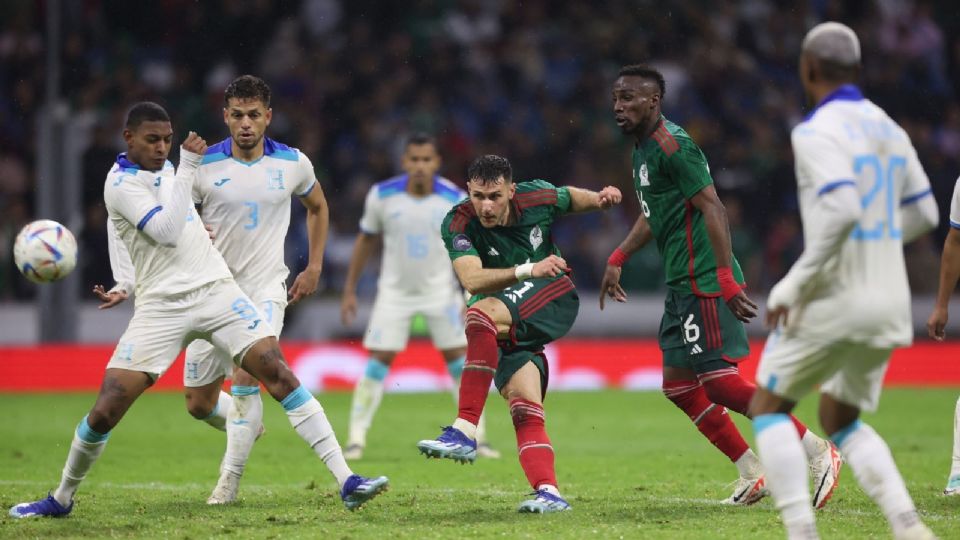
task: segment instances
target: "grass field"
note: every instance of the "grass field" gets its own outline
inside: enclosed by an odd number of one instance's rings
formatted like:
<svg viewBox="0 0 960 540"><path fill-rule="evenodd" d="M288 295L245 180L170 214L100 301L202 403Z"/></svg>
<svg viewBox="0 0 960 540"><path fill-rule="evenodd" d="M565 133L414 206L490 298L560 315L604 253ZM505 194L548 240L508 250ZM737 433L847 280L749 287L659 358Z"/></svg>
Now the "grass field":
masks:
<svg viewBox="0 0 960 540"><path fill-rule="evenodd" d="M514 508L530 492L518 463L510 418L498 397L490 396L490 436L505 458L465 466L420 457L414 447L416 440L436 435L454 413L449 394L387 395L369 436L367 457L354 467L361 474L390 476L392 489L357 513L344 510L330 475L293 432L277 403L265 403L268 432L255 448L241 490L241 502L227 507L207 507L204 502L215 481L225 436L188 416L178 394L150 393L141 399L111 436L109 446L81 488L73 514L66 519L13 521L4 510L12 504L44 496L57 483L74 427L92 403L93 395L0 395L0 506L0 536L7 538L130 537L382 538L779 538L784 535L769 498L749 508L721 506L717 501L727 496L736 470L700 436L686 418L658 393L555 393L547 399L547 425L556 450L560 487L575 509L563 515L517 515ZM887 390L879 414L865 417L888 441L924 518L942 538L960 538L960 500L940 496L949 464L955 390ZM818 518L824 538L889 538L884 518L859 489L847 468L835 497ZM349 400L347 393L319 396L340 435L345 433ZM805 403L799 414L805 421L814 419L812 403ZM748 424L737 420L749 439L753 436Z"/></svg>

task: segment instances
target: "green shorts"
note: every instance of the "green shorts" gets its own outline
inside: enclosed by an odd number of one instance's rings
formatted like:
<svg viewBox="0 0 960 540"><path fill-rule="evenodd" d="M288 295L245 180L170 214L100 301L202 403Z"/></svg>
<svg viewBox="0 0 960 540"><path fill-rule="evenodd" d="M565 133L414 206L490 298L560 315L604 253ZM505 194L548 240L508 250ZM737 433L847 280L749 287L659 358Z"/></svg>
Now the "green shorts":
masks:
<svg viewBox="0 0 960 540"><path fill-rule="evenodd" d="M728 367L745 359L749 354L749 344L744 326L730 310L722 298L708 298L668 291L659 331L659 345L663 353L663 366L691 369L697 373L705 373Z"/></svg>
<svg viewBox="0 0 960 540"><path fill-rule="evenodd" d="M497 389L502 390L516 372L528 362L533 362L540 371L542 392L546 393L548 378L548 369L543 350L545 345L565 335L574 323L579 309L579 297L572 281L566 275L558 278L531 278L494 294L486 295L501 300L509 310L513 321L509 338L499 342L500 357L494 380Z"/></svg>

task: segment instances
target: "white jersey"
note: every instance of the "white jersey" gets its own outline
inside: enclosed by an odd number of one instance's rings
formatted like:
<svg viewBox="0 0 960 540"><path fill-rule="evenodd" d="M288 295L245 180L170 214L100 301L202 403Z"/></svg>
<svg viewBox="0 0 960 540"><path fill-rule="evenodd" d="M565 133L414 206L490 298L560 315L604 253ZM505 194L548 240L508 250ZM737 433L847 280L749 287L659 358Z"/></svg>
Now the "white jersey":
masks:
<svg viewBox="0 0 960 540"><path fill-rule="evenodd" d="M265 300L273 300L286 305L286 281L289 271L284 262L284 242L289 227L292 196L305 197L318 183L309 157L299 151L268 138L264 138L264 156L251 164L232 158L231 138L208 148L199 169L193 191L193 202L201 206L203 222L212 226L215 236L214 244L222 255L240 287L249 294Z"/></svg>
<svg viewBox="0 0 960 540"><path fill-rule="evenodd" d="M126 257L132 264L134 277L125 276L117 281L135 281L137 303L190 291L208 283L231 277L230 271L222 258L213 247L196 211L191 207L186 216L187 222L174 246L166 246L149 237L143 230L147 223L163 209L159 202L161 190L171 190L175 181L174 166L168 160L161 171L147 171L126 159L126 153L121 153L107 176L104 188L104 198L110 226L123 245L110 255L120 258L114 263L126 266Z"/></svg>
<svg viewBox="0 0 960 540"><path fill-rule="evenodd" d="M431 193L422 197L413 196L407 192L408 175L401 175L376 184L370 190L366 198L363 216L360 221L360 230L367 234L382 235L384 244L378 288L378 297L382 299L418 297L446 297L456 285L452 267L441 238L440 231L443 219L452 207L467 195L448 179L435 176Z"/></svg>
<svg viewBox="0 0 960 540"><path fill-rule="evenodd" d="M811 300L796 315L796 324L805 337L814 340L847 340L880 348L910 345L912 341L911 303L903 252L902 207L931 195L929 182L907 134L881 108L864 98L855 85L845 85L826 98L792 133L801 214L804 224L805 243L809 246L819 224L811 217L817 199L835 189L855 188L859 194L863 210L859 220L837 254L828 261L819 274L821 278L814 286Z"/></svg>
<svg viewBox="0 0 960 540"><path fill-rule="evenodd" d="M949 223L951 228L956 229L960 229L960 178L958 178L956 182L950 206Z"/></svg>

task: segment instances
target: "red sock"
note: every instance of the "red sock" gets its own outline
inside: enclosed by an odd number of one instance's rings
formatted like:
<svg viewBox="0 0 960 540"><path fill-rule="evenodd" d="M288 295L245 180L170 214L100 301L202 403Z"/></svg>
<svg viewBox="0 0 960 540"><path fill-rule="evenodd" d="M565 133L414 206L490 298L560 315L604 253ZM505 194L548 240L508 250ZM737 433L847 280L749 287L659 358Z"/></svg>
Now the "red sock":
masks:
<svg viewBox="0 0 960 540"><path fill-rule="evenodd" d="M698 429L708 440L731 460L735 462L750 448L722 406L716 405L709 400L703 387L697 381L663 381L663 393L692 420Z"/></svg>
<svg viewBox="0 0 960 540"><path fill-rule="evenodd" d="M475 425L479 422L499 360L496 325L490 317L479 309L471 308L466 311L465 324L465 331L468 343L465 364L461 377L459 393L459 406L458 417Z"/></svg>
<svg viewBox="0 0 960 540"><path fill-rule="evenodd" d="M542 405L516 397L509 402L510 411L516 431L519 459L520 463L531 486L536 489L545 484L558 487L555 472L555 461L554 452L545 429L545 419Z"/></svg>
<svg viewBox="0 0 960 540"><path fill-rule="evenodd" d="M707 398L711 401L748 417L749 404L757 387L752 383L742 378L736 367L730 367L698 375L700 381L706 389ZM800 437L804 436L808 428L794 416L790 415Z"/></svg>

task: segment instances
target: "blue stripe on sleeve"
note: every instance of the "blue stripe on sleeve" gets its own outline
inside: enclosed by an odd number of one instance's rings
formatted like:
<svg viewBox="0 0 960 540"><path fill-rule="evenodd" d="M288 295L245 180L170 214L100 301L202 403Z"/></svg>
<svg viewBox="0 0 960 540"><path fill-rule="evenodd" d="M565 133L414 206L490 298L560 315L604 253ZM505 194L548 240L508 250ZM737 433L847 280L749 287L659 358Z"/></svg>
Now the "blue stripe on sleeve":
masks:
<svg viewBox="0 0 960 540"><path fill-rule="evenodd" d="M908 196L904 198L900 201L900 205L903 206L911 204L920 200L928 196L932 195L932 189L928 188L928 189L922 192L912 195Z"/></svg>
<svg viewBox="0 0 960 540"><path fill-rule="evenodd" d="M960 229L960 223L958 223L952 220L950 220L950 227L954 229Z"/></svg>
<svg viewBox="0 0 960 540"><path fill-rule="evenodd" d="M822 186L817 192L817 196L821 196L834 190L840 187L849 185L855 188L856 184L853 180L847 179L843 179L830 182Z"/></svg>
<svg viewBox="0 0 960 540"><path fill-rule="evenodd" d="M149 211L140 221L137 225L137 230L143 230L148 221L157 213L161 211L163 207L161 206L157 206Z"/></svg>
<svg viewBox="0 0 960 540"><path fill-rule="evenodd" d="M310 187L300 194L298 194L298 197L305 197L309 195L319 182L315 181L310 185Z"/></svg>

